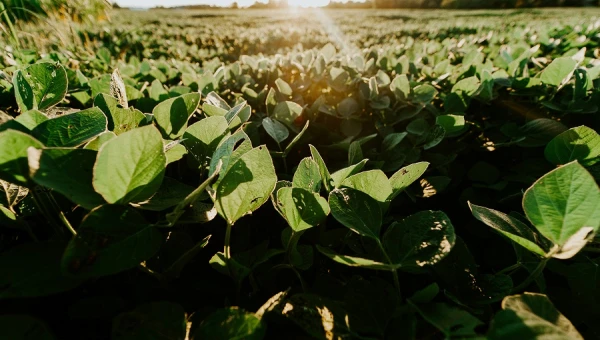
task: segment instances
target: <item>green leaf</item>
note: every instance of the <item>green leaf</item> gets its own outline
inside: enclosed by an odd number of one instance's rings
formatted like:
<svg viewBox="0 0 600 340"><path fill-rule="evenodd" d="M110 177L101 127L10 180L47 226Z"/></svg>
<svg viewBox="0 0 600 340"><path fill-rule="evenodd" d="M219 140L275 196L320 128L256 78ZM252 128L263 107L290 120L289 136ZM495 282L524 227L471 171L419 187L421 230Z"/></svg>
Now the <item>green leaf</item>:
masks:
<svg viewBox="0 0 600 340"><path fill-rule="evenodd" d="M0 327L3 331L3 337L8 340L55 340L56 338L52 333L49 327L42 321L36 318L26 315L15 314L13 315L4 315L0 316Z"/></svg>
<svg viewBox="0 0 600 340"><path fill-rule="evenodd" d="M411 164L397 171L389 180L392 187L392 194L387 200L391 201L418 179L423 175L429 166L429 162L420 162Z"/></svg>
<svg viewBox="0 0 600 340"><path fill-rule="evenodd" d="M107 142L117 136L111 131L105 131L105 132L101 134L91 141L87 143L84 147L84 149L92 150L97 151Z"/></svg>
<svg viewBox="0 0 600 340"><path fill-rule="evenodd" d="M284 317L288 320L292 322L305 332L312 339L326 340L333 339L349 339L354 338L349 328L348 321L348 314L337 301L316 295L308 294L297 294L280 303L273 312Z"/></svg>
<svg viewBox="0 0 600 340"><path fill-rule="evenodd" d="M212 156L220 142L225 138L230 135L227 121L224 117L218 116L214 116L203 119L188 127L183 136L184 144L197 162L202 166L208 165L209 159Z"/></svg>
<svg viewBox="0 0 600 340"><path fill-rule="evenodd" d="M181 305L170 302L162 301L152 302L138 306L134 310L122 313L114 318L112 326L111 339L116 340L168 340L183 340L186 338L187 326L186 313Z"/></svg>
<svg viewBox="0 0 600 340"><path fill-rule="evenodd" d="M353 115L359 111L359 105L357 101L355 99L351 98L346 98L343 100L338 104L337 111L340 116L347 118Z"/></svg>
<svg viewBox="0 0 600 340"><path fill-rule="evenodd" d="M324 186L327 191L331 191L333 187L333 181L331 177L330 173L323 159L316 148L312 145L309 145L312 157L319 167L319 173L320 171L322 181Z"/></svg>
<svg viewBox="0 0 600 340"><path fill-rule="evenodd" d="M251 213L267 201L275 187L277 180L273 163L268 150L265 146L260 146L249 151L244 154L232 164L215 188L216 194L215 204L218 212L229 224L233 224L240 218Z"/></svg>
<svg viewBox="0 0 600 340"><path fill-rule="evenodd" d="M76 147L89 141L106 131L107 127L107 119L103 112L97 108L91 108L81 111L64 115L45 121L37 126L32 131L32 135L35 137L47 147Z"/></svg>
<svg viewBox="0 0 600 340"><path fill-rule="evenodd" d="M265 117L262 122L262 124L268 134L279 144L285 140L289 137L289 130L283 124L276 120L272 119L269 117Z"/></svg>
<svg viewBox="0 0 600 340"><path fill-rule="evenodd" d="M355 267L378 270L390 271L394 271L400 267L400 265L394 264L388 264L364 258L350 256L338 254L328 248L317 245L317 250L326 256L338 263L351 267Z"/></svg>
<svg viewBox="0 0 600 340"><path fill-rule="evenodd" d="M201 184L197 188L192 191L179 202L174 209L173 212L167 215L167 219L170 225L175 225L179 219L183 215L186 210L191 207L193 208L195 204L200 198L205 191L217 177L220 173L222 168L222 164L220 161L214 172ZM199 207L202 204L198 204Z"/></svg>
<svg viewBox="0 0 600 340"><path fill-rule="evenodd" d="M327 201L317 193L301 188L280 188L277 194L277 199L285 218L290 226L296 233L313 227L318 225L324 221L329 213L330 209Z"/></svg>
<svg viewBox="0 0 600 340"><path fill-rule="evenodd" d="M170 142L169 144L165 145L165 154L167 158L167 165L178 161L182 159L187 153L187 149L177 141L173 141L175 142Z"/></svg>
<svg viewBox="0 0 600 340"><path fill-rule="evenodd" d="M40 124L48 120L48 119L44 114L37 110L29 110L29 111L22 113L14 119L19 123L31 131Z"/></svg>
<svg viewBox="0 0 600 340"><path fill-rule="evenodd" d="M286 147L283 153L286 156L290 153L294 146L298 143L309 127L310 121L307 120L303 128Z"/></svg>
<svg viewBox="0 0 600 340"><path fill-rule="evenodd" d="M292 96L293 92L292 89L289 84L280 78L278 78L275 82L275 84L277 88L280 93L286 96Z"/></svg>
<svg viewBox="0 0 600 340"><path fill-rule="evenodd" d="M556 165L565 164L575 160L585 166L590 166L600 161L600 135L592 129L585 126L580 126L568 130L560 134L550 141L546 147L544 153L547 160Z"/></svg>
<svg viewBox="0 0 600 340"><path fill-rule="evenodd" d="M334 188L339 188L344 180L349 177L360 172L364 167L369 160L365 159L353 165L339 170L332 174L331 175L332 181L333 179Z"/></svg>
<svg viewBox="0 0 600 340"><path fill-rule="evenodd" d="M67 291L80 285L83 281L62 274L60 264L60 259L65 248L65 244L61 242L34 242L22 244L0 254L0 265L2 265L3 273L0 277L0 299L15 298L36 297L45 296L62 292Z"/></svg>
<svg viewBox="0 0 600 340"><path fill-rule="evenodd" d="M575 340L583 338L569 320L557 310L550 300L544 294L528 293L521 295L515 295L506 297L502 303L503 311L499 312L494 318L490 329L487 335L490 340L503 339L571 339Z"/></svg>
<svg viewBox="0 0 600 340"><path fill-rule="evenodd" d="M408 301L427 322L428 322L444 333L445 338L474 338L477 334L475 329L484 324L480 320L464 310L449 305L444 303L415 304Z"/></svg>
<svg viewBox="0 0 600 340"><path fill-rule="evenodd" d="M190 248L184 249L178 249L182 252L180 256L165 269L161 275L164 279L165 278L169 280L175 279L180 277L181 272L184 268L200 251L200 250L204 249L209 242L211 235L209 235L196 244ZM177 233L172 233L167 241L168 245L170 240L176 239L176 235L181 235L180 239L181 238L187 241L189 240L190 236L189 234L182 232ZM179 244L175 245L179 248Z"/></svg>
<svg viewBox="0 0 600 340"><path fill-rule="evenodd" d="M175 139L181 136L187 128L188 120L197 108L201 97L200 93L190 93L166 100L157 105L153 110L155 121L160 131L165 139Z"/></svg>
<svg viewBox="0 0 600 340"><path fill-rule="evenodd" d="M106 94L100 93L94 100L94 106L102 110L102 112L106 115L108 122L107 129L118 135L138 127L146 121L146 117L141 111L131 108L125 108L118 106L120 105L117 99Z"/></svg>
<svg viewBox="0 0 600 340"><path fill-rule="evenodd" d="M370 196L381 203L385 203L388 198L392 193L392 188L389 180L385 174L380 170L370 170L368 171L360 172L347 178L342 182L341 187L346 187L358 190Z"/></svg>
<svg viewBox="0 0 600 340"><path fill-rule="evenodd" d="M591 175L578 162L572 162L552 171L545 175L536 182L525 193L523 199L523 206L526 216L540 232L554 243L562 247L577 233L583 228L590 228L589 232L596 232L600 226L600 189Z"/></svg>
<svg viewBox="0 0 600 340"><path fill-rule="evenodd" d="M93 184L96 191L101 194L106 201L111 204L126 204L132 202L140 202L148 199L158 190L163 179L166 165L166 157L161 136L157 129L153 126L147 126L126 132L104 144L99 152L94 169Z"/></svg>
<svg viewBox="0 0 600 340"><path fill-rule="evenodd" d="M297 131L297 126L296 128L295 122L301 115L303 111L303 107L294 102L289 101L285 101L279 103L275 106L273 114L273 118L274 118L283 123L287 126L294 131Z"/></svg>
<svg viewBox="0 0 600 340"><path fill-rule="evenodd" d="M406 75L405 74L401 74L396 76L390 85L390 89L398 100L406 100L409 98L411 90L410 83Z"/></svg>
<svg viewBox="0 0 600 340"><path fill-rule="evenodd" d="M532 252L541 256L545 256L547 252L541 246L541 240L543 237L523 223L517 219L501 212L472 204L469 201L469 206L474 217L497 231L514 242L518 244Z"/></svg>
<svg viewBox="0 0 600 340"><path fill-rule="evenodd" d="M182 202L186 197L194 191L194 188L186 184L180 182L170 177L165 176L160 187L156 193L149 199L136 205L139 209L154 211L162 211L175 206Z"/></svg>
<svg viewBox="0 0 600 340"><path fill-rule="evenodd" d="M442 126L448 135L460 132L464 129L465 125L465 120L464 116L446 114L448 115L441 115L436 118L436 124Z"/></svg>
<svg viewBox="0 0 600 340"><path fill-rule="evenodd" d="M43 110L53 106L61 102L64 98L66 94L68 85L67 75L65 70L60 64L43 62L37 64L31 65L25 69L15 72L13 82L15 85L15 94L19 107L22 112L28 111L34 109Z"/></svg>
<svg viewBox="0 0 600 340"><path fill-rule="evenodd" d="M394 264L398 264L403 267L422 267L428 265L434 265L443 259L452 249L455 243L456 239L454 228L446 214L440 211L422 211L405 218L402 220L391 225L383 236L383 243L389 257Z"/></svg>
<svg viewBox="0 0 600 340"><path fill-rule="evenodd" d="M343 225L360 235L372 238L378 241L382 222L382 211L379 203L369 195L357 190L348 188L342 189L334 189L329 196L329 203L331 212L335 219Z"/></svg>
<svg viewBox="0 0 600 340"><path fill-rule="evenodd" d="M567 82L571 77L574 71L577 66L577 62L570 57L559 57L552 61L553 62L543 70L541 74L540 79L544 84L550 85L558 87Z"/></svg>
<svg viewBox="0 0 600 340"><path fill-rule="evenodd" d="M567 127L561 123L555 120L546 118L538 118L540 119L535 119L527 123L523 126L519 128L519 137L525 137L524 141L519 141L518 145L524 147L538 147L547 145L553 138L567 130Z"/></svg>
<svg viewBox="0 0 600 340"><path fill-rule="evenodd" d="M234 107L223 116L228 120L230 130L233 130L242 124L248 121L251 115L251 107L244 101Z"/></svg>
<svg viewBox="0 0 600 340"><path fill-rule="evenodd" d="M0 179L4 180L8 182L24 186L27 186L29 175L28 156L27 151L29 147L41 149L44 146L39 141L24 133L12 130L0 132L0 157Z"/></svg>
<svg viewBox="0 0 600 340"><path fill-rule="evenodd" d="M137 211L128 206L104 205L93 210L85 217L77 230L77 235L71 240L64 253L61 264L63 271L77 277L97 277L115 274L133 268L156 254L162 244L163 236L156 228L147 223Z"/></svg>
<svg viewBox="0 0 600 340"><path fill-rule="evenodd" d="M320 192L322 181L318 165L312 158L308 157L301 160L294 174L293 179L293 186L298 188L302 188L316 193Z"/></svg>
<svg viewBox="0 0 600 340"><path fill-rule="evenodd" d="M428 84L424 84L416 87L413 90L414 93L413 102L421 104L427 104L431 102L435 97L438 93L438 91L432 86Z"/></svg>
<svg viewBox="0 0 600 340"><path fill-rule="evenodd" d="M205 103L203 104L202 109L207 116L225 116L231 108L226 101L221 98L218 94L214 92L210 92L205 99Z"/></svg>
<svg viewBox="0 0 600 340"><path fill-rule="evenodd" d="M266 333L266 325L254 314L246 312L236 307L230 307L217 310L202 321L198 327L193 333L192 339L197 340L205 339L224 340L238 339L257 340L263 339Z"/></svg>
<svg viewBox="0 0 600 340"><path fill-rule="evenodd" d="M62 194L75 203L82 206L86 209L90 210L101 205L105 202L100 195L96 193L92 185L93 171L93 167L96 160L97 152L91 150L79 149L55 148L48 148L41 150L30 148L28 151L28 159L30 170L30 175L33 181L40 185L50 188Z"/></svg>

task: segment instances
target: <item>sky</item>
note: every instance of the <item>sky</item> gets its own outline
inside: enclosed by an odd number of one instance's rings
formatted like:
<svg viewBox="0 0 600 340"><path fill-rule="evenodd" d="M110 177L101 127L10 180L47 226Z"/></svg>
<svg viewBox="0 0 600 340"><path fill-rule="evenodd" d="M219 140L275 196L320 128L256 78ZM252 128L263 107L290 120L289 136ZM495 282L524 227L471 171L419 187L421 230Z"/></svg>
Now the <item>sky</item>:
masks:
<svg viewBox="0 0 600 340"><path fill-rule="evenodd" d="M206 4L210 5L229 6L234 2L237 2L239 6L250 6L257 0L112 0L121 6L128 7L146 7L163 6L168 7L186 5ZM327 3L327 0L305 0L299 3L305 3L312 2L316 4L320 4ZM268 0L258 0L258 2L268 2Z"/></svg>

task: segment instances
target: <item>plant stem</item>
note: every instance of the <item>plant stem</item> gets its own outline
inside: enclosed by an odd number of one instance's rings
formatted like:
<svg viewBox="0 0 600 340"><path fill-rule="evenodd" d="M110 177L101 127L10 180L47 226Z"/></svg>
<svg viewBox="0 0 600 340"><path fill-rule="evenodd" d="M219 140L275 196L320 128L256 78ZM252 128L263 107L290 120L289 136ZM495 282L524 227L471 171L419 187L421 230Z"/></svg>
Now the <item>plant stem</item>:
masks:
<svg viewBox="0 0 600 340"><path fill-rule="evenodd" d="M396 269L393 269L392 272L393 277L394 285L397 290L398 296L400 300L402 300L402 296L399 279L398 274ZM391 259L385 250L380 240L379 239L375 240L377 241L378 246L383 254L388 264L392 265L393 263Z"/></svg>
<svg viewBox="0 0 600 340"><path fill-rule="evenodd" d="M511 290L511 294L514 294L526 288L536 279L537 279L546 266L546 264L549 260L549 258L545 258L541 260L541 261L538 265L534 270L535 271L531 272L527 279L526 279L519 285Z"/></svg>
<svg viewBox="0 0 600 340"><path fill-rule="evenodd" d="M224 243L224 253L225 257L227 260L231 259L230 242L231 237L232 225L228 220L227 222L227 226Z"/></svg>
<svg viewBox="0 0 600 340"><path fill-rule="evenodd" d="M520 268L521 267L521 263L517 263L505 268L496 274L497 275L505 274L505 273L513 271Z"/></svg>

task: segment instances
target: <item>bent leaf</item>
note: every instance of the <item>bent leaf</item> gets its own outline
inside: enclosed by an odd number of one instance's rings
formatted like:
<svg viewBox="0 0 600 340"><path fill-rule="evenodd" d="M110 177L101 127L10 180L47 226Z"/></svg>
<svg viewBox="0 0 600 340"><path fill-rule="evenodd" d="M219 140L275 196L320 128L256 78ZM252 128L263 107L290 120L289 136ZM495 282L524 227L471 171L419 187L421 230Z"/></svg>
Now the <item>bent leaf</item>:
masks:
<svg viewBox="0 0 600 340"><path fill-rule="evenodd" d="M562 247L574 235L583 227L590 227L595 233L600 226L600 189L591 175L580 164L575 161L554 170L545 175L533 184L525 193L523 199L523 207L527 217L540 232L554 243Z"/></svg>

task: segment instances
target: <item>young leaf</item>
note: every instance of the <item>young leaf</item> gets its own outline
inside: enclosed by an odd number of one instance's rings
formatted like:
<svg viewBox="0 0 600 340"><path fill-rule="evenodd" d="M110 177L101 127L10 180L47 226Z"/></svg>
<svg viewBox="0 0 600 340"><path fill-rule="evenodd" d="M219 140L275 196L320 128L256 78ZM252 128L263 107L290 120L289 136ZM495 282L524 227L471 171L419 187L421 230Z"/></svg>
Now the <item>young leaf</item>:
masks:
<svg viewBox="0 0 600 340"><path fill-rule="evenodd" d="M411 89L409 81L405 74L401 74L396 76L390 85L390 89L398 100L404 100L404 101L408 99L410 95Z"/></svg>
<svg viewBox="0 0 600 340"><path fill-rule="evenodd" d="M382 212L379 203L369 195L357 190L349 188L335 189L329 193L329 203L331 212L335 219L343 225L360 235L372 238L378 241L382 222Z"/></svg>
<svg viewBox="0 0 600 340"><path fill-rule="evenodd" d="M365 159L353 165L339 170L330 175L333 181L334 188L339 188L344 180L350 176L354 175L360 172L365 165L369 160Z"/></svg>
<svg viewBox="0 0 600 340"><path fill-rule="evenodd" d="M214 116L203 119L187 128L183 136L184 144L197 162L202 166L206 166L208 163L209 157L212 156L220 142L230 134L227 121L224 117L218 116Z"/></svg>
<svg viewBox="0 0 600 340"><path fill-rule="evenodd" d="M301 160L294 174L293 179L293 186L298 188L302 188L316 193L320 192L322 179L321 178L318 165L312 158L308 157Z"/></svg>
<svg viewBox="0 0 600 340"><path fill-rule="evenodd" d="M276 85L279 92L284 95L290 97L288 96L292 96L293 92L292 89L289 84L282 79L278 78L275 82L275 86Z"/></svg>
<svg viewBox="0 0 600 340"><path fill-rule="evenodd" d="M15 95L20 109L23 112L34 109L40 110L44 110L61 102L64 98L66 94L68 86L67 74L64 68L60 64L45 62L31 65L25 69L15 72L13 82L15 85Z"/></svg>
<svg viewBox="0 0 600 340"><path fill-rule="evenodd" d="M38 184L57 191L75 203L82 206L86 209L90 210L103 204L105 200L94 189L92 185L93 167L96 160L97 152L90 150L81 149L51 148L42 149L28 148L28 159L31 179Z"/></svg>
<svg viewBox="0 0 600 340"><path fill-rule="evenodd" d="M215 188L216 195L215 204L218 212L229 224L233 224L240 218L251 213L265 203L274 189L277 181L274 166L268 150L264 146L260 146L249 151L244 154L231 165L224 175L219 181Z"/></svg>
<svg viewBox="0 0 600 340"><path fill-rule="evenodd" d="M388 178L381 170L370 170L368 171L360 172L347 178L342 182L341 187L346 187L358 190L369 195L380 203L385 203L387 199L392 193L392 188Z"/></svg>
<svg viewBox="0 0 600 340"><path fill-rule="evenodd" d="M12 183L27 187L29 176L28 156L27 151L29 147L41 149L44 145L34 138L24 133L12 130L0 132L0 163L0 179Z"/></svg>
<svg viewBox="0 0 600 340"><path fill-rule="evenodd" d="M313 160L317 163L321 177L324 186L327 191L331 191L333 187L333 181L331 177L330 173L323 159L316 148L312 145L309 146Z"/></svg>
<svg viewBox="0 0 600 340"><path fill-rule="evenodd" d="M159 188L165 173L166 159L162 138L155 126L147 126L126 132L104 144L98 154L94 169L93 180L93 185L96 191L101 194L106 201L111 204L124 204L144 201L151 197Z"/></svg>
<svg viewBox="0 0 600 340"><path fill-rule="evenodd" d="M110 95L115 98L116 98L118 102L123 108L128 109L128 102L125 83L124 83L118 68L116 67L111 75L110 88Z"/></svg>
<svg viewBox="0 0 600 340"><path fill-rule="evenodd" d="M310 121L307 120L303 128L286 147L283 153L285 157L286 156L290 153L292 149L300 140L309 127Z"/></svg>
<svg viewBox="0 0 600 340"><path fill-rule="evenodd" d="M542 248L541 243L542 236L517 219L501 212L472 204L469 201L469 206L474 217L480 221L493 228L500 233L514 242L534 253L540 256L545 256L549 249L545 250Z"/></svg>
<svg viewBox="0 0 600 340"><path fill-rule="evenodd" d="M525 193L523 199L523 206L526 216L538 230L551 241L561 247L582 228L589 227L595 233L600 226L600 190L593 177L576 161L567 164L546 174L531 186Z"/></svg>
<svg viewBox="0 0 600 340"><path fill-rule="evenodd" d="M455 243L456 238L452 224L446 214L440 211L422 211L393 224L388 229L384 235L383 240L383 244L392 263L397 264L403 267L421 267L435 264L442 260L452 249Z"/></svg>
<svg viewBox="0 0 600 340"><path fill-rule="evenodd" d="M169 99L159 104L153 109L153 113L156 123L164 138L169 139L175 139L181 136L187 128L188 120L189 118L198 106L201 97L200 93L190 93Z"/></svg>
<svg viewBox="0 0 600 340"><path fill-rule="evenodd" d="M540 80L545 84L554 86L558 87L567 82L572 75L574 71L577 66L577 62L570 57L559 57L552 61L552 63L545 68L541 73Z"/></svg>
<svg viewBox="0 0 600 340"><path fill-rule="evenodd" d="M106 116L108 120L108 130L112 131L117 135L138 127L146 122L146 116L140 111L132 108L130 109L119 107L118 99L102 93L94 98L94 106L99 108Z"/></svg>
<svg viewBox="0 0 600 340"><path fill-rule="evenodd" d="M154 227L148 224L136 210L128 206L104 205L93 210L84 218L77 231L77 235L71 240L64 253L62 260L63 271L77 277L96 277L115 274L132 268L156 254L162 243L162 234Z"/></svg>
<svg viewBox="0 0 600 340"><path fill-rule="evenodd" d="M89 141L107 130L107 119L103 112L97 108L91 108L81 111L64 115L44 121L32 130L32 135L35 137L47 147L76 147Z"/></svg>
<svg viewBox="0 0 600 340"><path fill-rule="evenodd" d="M542 294L532 293L526 293L522 295L515 295L504 298L502 305L503 310L498 313L494 318L490 329L487 336L491 340L529 338L538 338L536 339L548 338L582 340L584 339L569 320L557 310L548 297Z"/></svg>
<svg viewBox="0 0 600 340"><path fill-rule="evenodd" d="M565 164L570 162L576 160L581 164L585 166L590 166L600 161L600 135L592 129L585 126L580 126L568 130L562 133L551 140L546 147L544 153L547 160L552 163L558 165Z"/></svg>
<svg viewBox="0 0 600 340"><path fill-rule="evenodd" d="M325 220L330 211L330 209L327 201L317 193L301 188L280 188L277 194L278 203L281 208L283 214L289 225L296 233L313 227L318 225Z"/></svg>
<svg viewBox="0 0 600 340"><path fill-rule="evenodd" d="M274 109L273 117L287 126L294 131L297 131L297 128L295 124L296 120L302 115L303 107L294 102L288 101L278 103Z"/></svg>
<svg viewBox="0 0 600 340"><path fill-rule="evenodd" d="M272 119L269 117L265 117L262 122L262 124L268 134L279 144L285 140L289 137L289 130L283 124L276 120Z"/></svg>
<svg viewBox="0 0 600 340"><path fill-rule="evenodd" d="M407 166L397 171L389 180L392 187L392 194L389 196L388 201L391 201L418 179L423 175L429 166L429 162L419 162Z"/></svg>

